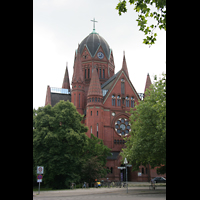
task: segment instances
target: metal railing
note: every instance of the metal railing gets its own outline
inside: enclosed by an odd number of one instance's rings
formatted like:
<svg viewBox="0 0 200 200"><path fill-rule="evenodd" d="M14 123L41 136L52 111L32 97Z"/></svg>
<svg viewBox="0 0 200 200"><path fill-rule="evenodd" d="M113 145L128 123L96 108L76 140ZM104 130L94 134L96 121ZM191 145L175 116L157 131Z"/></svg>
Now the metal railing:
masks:
<svg viewBox="0 0 200 200"><path fill-rule="evenodd" d="M71 93L70 89L59 88L51 87L51 92L54 93L67 94L71 94Z"/></svg>

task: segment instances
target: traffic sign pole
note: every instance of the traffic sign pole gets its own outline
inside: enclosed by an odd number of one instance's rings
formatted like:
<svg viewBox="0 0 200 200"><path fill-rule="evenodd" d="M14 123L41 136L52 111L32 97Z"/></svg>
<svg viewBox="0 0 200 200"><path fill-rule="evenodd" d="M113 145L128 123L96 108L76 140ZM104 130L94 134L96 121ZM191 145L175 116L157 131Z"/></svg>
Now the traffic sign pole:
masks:
<svg viewBox="0 0 200 200"><path fill-rule="evenodd" d="M38 194L40 194L40 181L39 183Z"/></svg>

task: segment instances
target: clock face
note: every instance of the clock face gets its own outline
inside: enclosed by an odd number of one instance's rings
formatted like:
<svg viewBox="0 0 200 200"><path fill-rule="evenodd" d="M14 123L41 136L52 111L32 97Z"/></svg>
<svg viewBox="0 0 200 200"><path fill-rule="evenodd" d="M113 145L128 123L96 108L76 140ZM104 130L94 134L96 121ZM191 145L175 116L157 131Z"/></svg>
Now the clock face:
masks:
<svg viewBox="0 0 200 200"><path fill-rule="evenodd" d="M104 55L102 52L98 52L97 56L98 56L99 59L103 59Z"/></svg>

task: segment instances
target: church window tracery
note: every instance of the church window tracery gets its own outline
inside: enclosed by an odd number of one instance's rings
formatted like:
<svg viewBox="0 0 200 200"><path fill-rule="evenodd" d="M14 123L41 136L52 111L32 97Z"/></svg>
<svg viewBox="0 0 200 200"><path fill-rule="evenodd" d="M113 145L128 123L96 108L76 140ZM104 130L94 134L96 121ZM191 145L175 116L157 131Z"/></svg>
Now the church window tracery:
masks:
<svg viewBox="0 0 200 200"><path fill-rule="evenodd" d="M128 119L124 118L119 118L115 123L114 127L116 132L121 136L127 136L131 130L131 127Z"/></svg>

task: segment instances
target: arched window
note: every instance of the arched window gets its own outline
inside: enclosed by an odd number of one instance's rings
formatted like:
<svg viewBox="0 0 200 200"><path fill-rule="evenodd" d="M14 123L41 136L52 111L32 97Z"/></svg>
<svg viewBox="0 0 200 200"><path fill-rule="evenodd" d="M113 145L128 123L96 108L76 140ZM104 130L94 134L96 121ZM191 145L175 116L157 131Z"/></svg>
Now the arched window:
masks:
<svg viewBox="0 0 200 200"><path fill-rule="evenodd" d="M112 106L115 106L115 95L112 95Z"/></svg>
<svg viewBox="0 0 200 200"><path fill-rule="evenodd" d="M88 78L90 78L90 69L88 69Z"/></svg>
<svg viewBox="0 0 200 200"><path fill-rule="evenodd" d="M129 107L129 97L127 95L126 100L126 107Z"/></svg>
<svg viewBox="0 0 200 200"><path fill-rule="evenodd" d="M98 110L97 112L97 117L98 115Z"/></svg>
<svg viewBox="0 0 200 200"><path fill-rule="evenodd" d="M111 170L110 168L111 171L111 175L113 172L113 167L111 167Z"/></svg>
<svg viewBox="0 0 200 200"><path fill-rule="evenodd" d="M125 87L124 82L125 82L123 78L121 80L121 94L125 94Z"/></svg>
<svg viewBox="0 0 200 200"><path fill-rule="evenodd" d="M117 97L117 106L121 106L121 98L119 94Z"/></svg>
<svg viewBox="0 0 200 200"><path fill-rule="evenodd" d="M91 112L91 117L92 115L92 110Z"/></svg>
<svg viewBox="0 0 200 200"><path fill-rule="evenodd" d="M134 107L134 97L131 97L131 107Z"/></svg>

